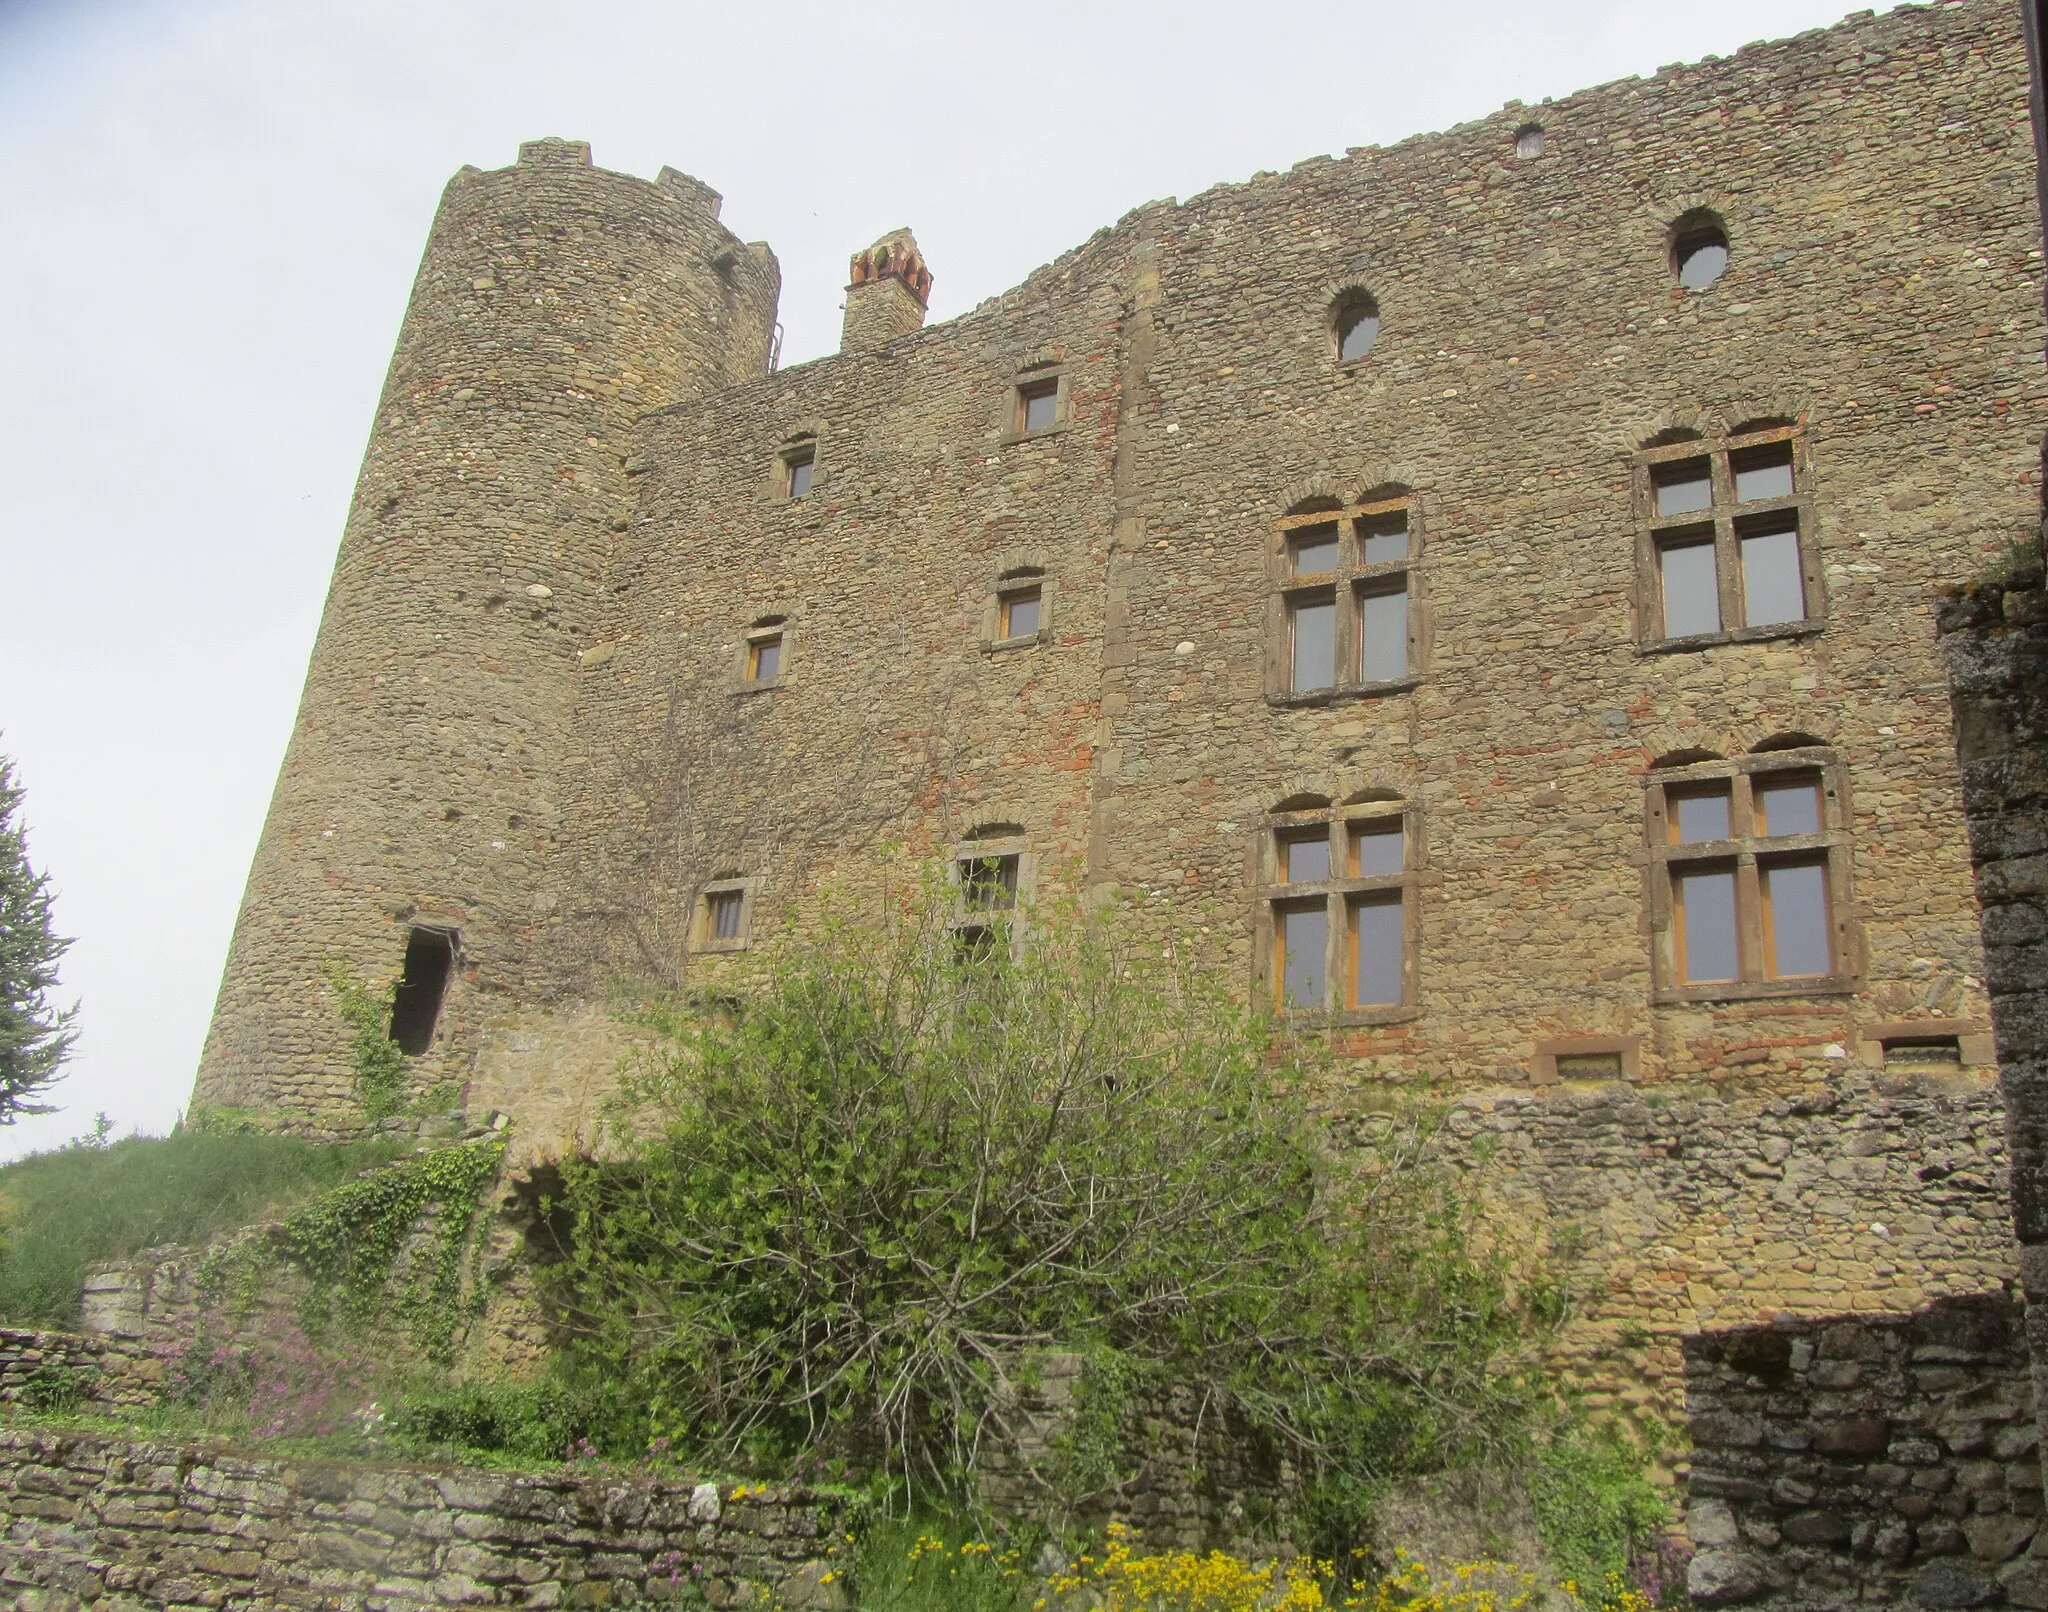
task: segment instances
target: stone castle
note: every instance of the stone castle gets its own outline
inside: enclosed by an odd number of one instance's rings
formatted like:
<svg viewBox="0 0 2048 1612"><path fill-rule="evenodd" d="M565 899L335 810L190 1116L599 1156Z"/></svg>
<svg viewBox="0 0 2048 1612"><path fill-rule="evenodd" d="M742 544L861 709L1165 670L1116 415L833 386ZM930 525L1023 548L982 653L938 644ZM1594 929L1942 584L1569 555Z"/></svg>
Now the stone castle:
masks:
<svg viewBox="0 0 2048 1612"><path fill-rule="evenodd" d="M1136 210L995 300L926 328L931 271L904 229L854 257L839 355L776 368L777 261L718 224L719 196L673 169L652 183L594 168L586 145L540 139L503 170L462 169L441 200L377 414L292 736L237 926L194 1100L315 1133L355 1124L346 1041L322 968L402 980L392 1029L428 1088L510 1115L530 1157L587 1135L620 1046L605 992L620 977L716 984L906 848L956 868L965 937L1034 899L1126 900L1136 924L1335 1042L1365 1103L1389 1082L1427 1082L1582 1273L1576 1345L1617 1408L1677 1403L1681 1338L1784 1314L1904 1314L1943 1297L2003 1293L2016 1276L1983 954L1930 583L1971 579L2038 528L2044 426L2042 268L2020 19L2003 0L1955 0L1891 13Z"/></svg>

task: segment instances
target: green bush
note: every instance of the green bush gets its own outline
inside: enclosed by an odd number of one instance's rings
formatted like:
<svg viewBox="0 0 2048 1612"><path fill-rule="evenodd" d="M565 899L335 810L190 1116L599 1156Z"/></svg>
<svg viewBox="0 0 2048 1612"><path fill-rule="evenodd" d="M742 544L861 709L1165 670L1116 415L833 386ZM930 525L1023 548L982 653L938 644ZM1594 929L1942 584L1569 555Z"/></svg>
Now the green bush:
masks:
<svg viewBox="0 0 2048 1612"><path fill-rule="evenodd" d="M562 1460L569 1451L578 1416L568 1392L552 1382L530 1385L473 1382L438 1391L414 1391L390 1414L388 1431L402 1445L424 1455L448 1450L467 1455L503 1455L520 1461L543 1462Z"/></svg>
<svg viewBox="0 0 2048 1612"><path fill-rule="evenodd" d="M85 1267L159 1244L197 1245L227 1230L300 1203L390 1156L387 1144L330 1146L284 1136L225 1133L187 1128L164 1138L130 1138L101 1147L76 1146L34 1155L0 1168L0 1317L13 1324L67 1327L77 1323Z"/></svg>
<svg viewBox="0 0 2048 1612"><path fill-rule="evenodd" d="M1540 1450L1529 1486L1538 1529L1551 1565L1561 1578L1573 1581L1589 1592L1612 1578L1625 1579L1638 1556L1654 1543L1668 1517L1668 1501L1645 1476L1646 1454L1617 1435L1580 1426L1563 1429Z"/></svg>
<svg viewBox="0 0 2048 1612"><path fill-rule="evenodd" d="M1470 1191L1439 1155L1427 1114L1385 1119L1342 1153L1327 1148L1291 1092L1314 1074L1305 1054L1197 977L1120 938L1113 923L1036 916L1014 945L963 947L940 913L910 913L896 929L841 924L767 971L745 1003L656 1014L664 1048L626 1079L600 1161L564 1166L575 1233L558 1284L575 1367L614 1409L598 1441L628 1456L660 1437L708 1462L789 1470L822 1464L888 1475L899 1499L963 1491L979 1449L1000 1431L1007 1377L1038 1348L1083 1348L1106 1384L1164 1367L1217 1384L1310 1472L1319 1532L1329 1544L1354 1533L1372 1496L1390 1479L1521 1443L1530 1378L1521 1349L1531 1322L1546 1319L1507 1248L1477 1249ZM1115 1430L1091 1425L1064 1462L1089 1486L1113 1476Z"/></svg>

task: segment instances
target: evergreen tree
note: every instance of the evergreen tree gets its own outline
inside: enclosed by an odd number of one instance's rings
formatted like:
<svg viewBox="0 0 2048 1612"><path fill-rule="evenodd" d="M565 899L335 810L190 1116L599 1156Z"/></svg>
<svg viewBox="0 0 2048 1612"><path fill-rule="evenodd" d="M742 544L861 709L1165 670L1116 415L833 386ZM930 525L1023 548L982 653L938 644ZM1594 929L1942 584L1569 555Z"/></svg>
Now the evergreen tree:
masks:
<svg viewBox="0 0 2048 1612"><path fill-rule="evenodd" d="M0 754L0 1125L20 1115L53 1112L30 1100L53 1081L74 1040L76 1007L59 1011L50 1004L47 993L57 984L57 961L72 942L53 932L48 878L30 866L24 830L16 816L24 792L14 782L12 761Z"/></svg>

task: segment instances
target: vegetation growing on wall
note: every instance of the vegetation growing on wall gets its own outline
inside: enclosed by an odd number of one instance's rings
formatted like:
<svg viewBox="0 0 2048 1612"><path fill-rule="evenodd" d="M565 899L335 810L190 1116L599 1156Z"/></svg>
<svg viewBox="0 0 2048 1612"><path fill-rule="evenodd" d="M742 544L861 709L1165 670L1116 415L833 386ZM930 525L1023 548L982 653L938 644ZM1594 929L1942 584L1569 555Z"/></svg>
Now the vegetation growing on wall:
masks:
<svg viewBox="0 0 2048 1612"><path fill-rule="evenodd" d="M402 1112L406 1095L407 1071L404 1054L389 1033L398 982L395 977L378 993L350 975L340 964L329 960L322 969L338 1011L350 1031L350 1064L354 1087L367 1122L374 1123Z"/></svg>
<svg viewBox="0 0 2048 1612"><path fill-rule="evenodd" d="M78 1321L81 1287L87 1266L162 1244L200 1245L223 1232L298 1205L389 1157L388 1145L326 1146L298 1138L183 1128L164 1138L130 1138L101 1146L74 1146L0 1166L0 1319L18 1325L71 1327Z"/></svg>
<svg viewBox="0 0 2048 1612"><path fill-rule="evenodd" d="M564 1180L576 1230L559 1286L583 1383L611 1406L603 1439L623 1452L666 1439L711 1461L887 1472L906 1494L963 1494L983 1443L1000 1432L1011 1372L1024 1352L1053 1344L1193 1374L1228 1393L1306 1469L1321 1533L1348 1537L1380 1486L1406 1473L1520 1450L1536 1389L1527 1346L1553 1316L1549 1294L1522 1274L1514 1250L1476 1237L1472 1198L1437 1157L1426 1114L1390 1119L1342 1163L1322 1151L1295 1092L1310 1073L1305 1055L1192 975L1124 943L1106 923L1040 920L994 947L970 946L928 913L894 926L841 925L774 969L738 1012L664 1014L665 1047L626 1081L602 1162L569 1166Z"/></svg>

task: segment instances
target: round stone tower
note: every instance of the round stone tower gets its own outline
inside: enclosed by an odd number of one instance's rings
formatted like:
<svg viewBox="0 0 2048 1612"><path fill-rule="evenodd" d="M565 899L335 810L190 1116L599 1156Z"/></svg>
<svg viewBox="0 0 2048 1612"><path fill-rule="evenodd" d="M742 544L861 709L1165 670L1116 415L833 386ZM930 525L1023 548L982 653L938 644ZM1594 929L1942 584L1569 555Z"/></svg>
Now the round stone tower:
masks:
<svg viewBox="0 0 2048 1612"><path fill-rule="evenodd" d="M253 1109L290 1128L327 1129L354 1114L346 1033L322 975L331 963L375 989L404 974L392 1034L419 1058L416 1084L460 1080L465 1072L447 1051L497 991L542 996L551 970L537 940L549 926L561 769L571 754L579 650L593 642L610 557L631 505L624 468L639 414L767 372L780 271L765 245L741 243L717 222L718 194L672 169L653 183L592 168L587 144L545 139L524 145L514 168L458 173L438 208L369 440L292 735L250 875L195 1089L195 1103Z"/></svg>

